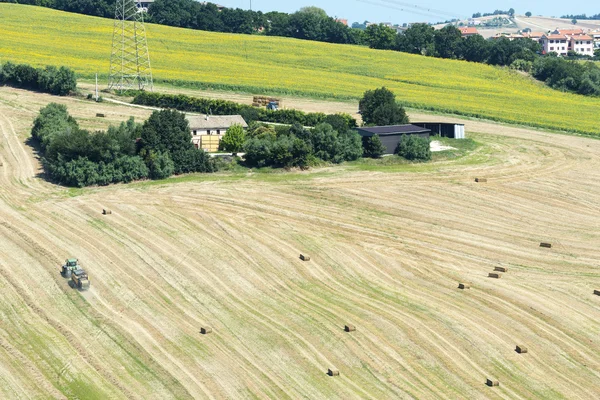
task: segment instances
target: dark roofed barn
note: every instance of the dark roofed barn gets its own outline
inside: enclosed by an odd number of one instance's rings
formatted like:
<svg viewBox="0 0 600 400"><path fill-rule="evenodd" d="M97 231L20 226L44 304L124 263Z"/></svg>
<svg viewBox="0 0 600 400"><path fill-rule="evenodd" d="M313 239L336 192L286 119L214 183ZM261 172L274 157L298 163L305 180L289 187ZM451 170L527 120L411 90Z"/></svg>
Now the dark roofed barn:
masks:
<svg viewBox="0 0 600 400"><path fill-rule="evenodd" d="M379 136L386 149L385 154L394 154L397 147L403 135L416 135L425 138L429 138L432 132L431 129L410 124L408 125L382 126L380 127L367 127L357 128L357 132L363 137L371 137L375 135Z"/></svg>

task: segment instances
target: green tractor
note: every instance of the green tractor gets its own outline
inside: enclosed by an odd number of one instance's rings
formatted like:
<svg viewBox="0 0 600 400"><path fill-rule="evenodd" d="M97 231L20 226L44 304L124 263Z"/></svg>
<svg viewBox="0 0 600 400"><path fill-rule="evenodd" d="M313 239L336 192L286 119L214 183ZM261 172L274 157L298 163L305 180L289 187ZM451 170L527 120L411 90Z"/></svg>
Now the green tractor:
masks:
<svg viewBox="0 0 600 400"><path fill-rule="evenodd" d="M71 280L74 287L79 289L81 290L85 290L89 289L90 285L90 283L89 278L87 274L83 269L80 268L73 271L72 270Z"/></svg>
<svg viewBox="0 0 600 400"><path fill-rule="evenodd" d="M75 258L71 258L66 260L64 265L62 267L61 273L64 277L68 278L71 277L72 272L80 268L78 261L79 260Z"/></svg>

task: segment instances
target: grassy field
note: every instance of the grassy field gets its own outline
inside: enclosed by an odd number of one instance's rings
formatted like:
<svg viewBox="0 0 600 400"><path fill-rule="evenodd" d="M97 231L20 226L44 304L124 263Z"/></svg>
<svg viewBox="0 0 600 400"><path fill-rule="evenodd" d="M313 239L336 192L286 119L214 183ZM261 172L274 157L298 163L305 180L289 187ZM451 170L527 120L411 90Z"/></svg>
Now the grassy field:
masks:
<svg viewBox="0 0 600 400"><path fill-rule="evenodd" d="M469 120L463 122L474 141L443 141L458 148L426 164L410 164L391 158L295 172L232 171L213 175L188 175L163 181L70 190L40 180L40 165L27 141L33 120L41 106L55 100L67 105L72 115L85 127L99 130L132 114L142 120L150 111L119 105L62 98L10 88L0 89L0 389L0 399L40 398L99 399L410 399L595 399L600 397L600 298L592 293L600 288L600 233L600 141ZM91 289L83 293L71 288L58 272L62 260L77 256L90 275ZM490 279L487 274L499 266L509 268L500 279ZM486 387L486 378L499 379L500 387ZM212 326L213 334L200 335L200 326ZM339 369L340 377L327 377L327 368ZM528 354L516 354L517 344L528 346ZM539 249L539 242L553 242L553 249ZM458 290L458 282L471 283L471 290ZM310 263L298 260L300 252L312 256ZM344 324L356 325L356 332L344 333ZM475 184L474 177L487 177L488 184ZM112 215L101 215L102 208L112 209ZM96 112L106 113L107 118L95 118Z"/></svg>
<svg viewBox="0 0 600 400"><path fill-rule="evenodd" d="M324 98L357 99L367 90L383 86L391 88L402 102L412 107L486 118L513 123L592 134L599 134L600 99L567 94L552 90L540 83L516 73L488 66L456 61L433 59L394 52L378 51L356 46L336 45L280 38L212 33L148 25L147 30L155 80L183 85L259 93L276 93ZM108 71L113 21L40 8L0 3L0 61L24 62L39 65L49 64L71 66L83 77L90 78L97 72L104 77ZM27 23L22 19L27 11Z"/></svg>

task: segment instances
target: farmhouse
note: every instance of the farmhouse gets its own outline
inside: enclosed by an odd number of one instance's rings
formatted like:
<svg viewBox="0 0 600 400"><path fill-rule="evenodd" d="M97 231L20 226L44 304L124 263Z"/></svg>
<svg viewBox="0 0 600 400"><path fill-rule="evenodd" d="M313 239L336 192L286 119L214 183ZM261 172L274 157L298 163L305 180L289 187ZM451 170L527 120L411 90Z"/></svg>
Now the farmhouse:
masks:
<svg viewBox="0 0 600 400"><path fill-rule="evenodd" d="M363 137L379 136L383 145L384 145L386 149L385 154L394 154L397 147L403 135L416 135L425 138L429 138L432 132L431 130L420 126L408 124L410 125L381 126L379 127L367 127L357 128L357 132Z"/></svg>
<svg viewBox="0 0 600 400"><path fill-rule="evenodd" d="M463 38L465 38L471 36L478 35L479 33L476 27L461 27L459 29Z"/></svg>
<svg viewBox="0 0 600 400"><path fill-rule="evenodd" d="M240 125L244 128L248 127L247 123L240 115L222 116L210 116L185 116L189 123L192 137L192 142L197 149L202 149L209 152L214 152L218 151L219 144L227 129L234 125Z"/></svg>

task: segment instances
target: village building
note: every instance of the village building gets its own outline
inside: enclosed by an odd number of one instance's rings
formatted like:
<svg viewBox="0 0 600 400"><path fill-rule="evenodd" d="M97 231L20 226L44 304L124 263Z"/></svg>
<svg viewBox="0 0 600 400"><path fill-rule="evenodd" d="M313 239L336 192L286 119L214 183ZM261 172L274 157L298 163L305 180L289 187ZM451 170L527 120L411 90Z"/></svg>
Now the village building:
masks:
<svg viewBox="0 0 600 400"><path fill-rule="evenodd" d="M478 35L479 33L476 27L461 27L459 29L463 38L465 38L471 36Z"/></svg>
<svg viewBox="0 0 600 400"><path fill-rule="evenodd" d="M593 38L594 46L595 49L600 49L600 29L599 29L592 31L588 32L588 35L592 37Z"/></svg>
<svg viewBox="0 0 600 400"><path fill-rule="evenodd" d="M185 116L190 126L192 142L197 149L202 149L208 152L214 152L218 151L220 142L226 132L231 126L240 125L245 129L249 126L241 115L231 115L229 116Z"/></svg>
<svg viewBox="0 0 600 400"><path fill-rule="evenodd" d="M570 44L569 49L579 54L589 56L594 56L594 40L592 36L586 35L578 35L570 37Z"/></svg>
<svg viewBox="0 0 600 400"><path fill-rule="evenodd" d="M558 29L553 32L544 36L539 40L542 45L544 54L554 52L562 56L567 56L569 51L575 52L580 55L593 56L595 47L594 41L594 37L589 34L587 34L581 29L558 30Z"/></svg>
<svg viewBox="0 0 600 400"><path fill-rule="evenodd" d="M557 55L566 56L569 50L569 40L566 35L558 34L546 34L540 39L540 43L543 49L543 54L548 54L553 52L559 54Z"/></svg>

